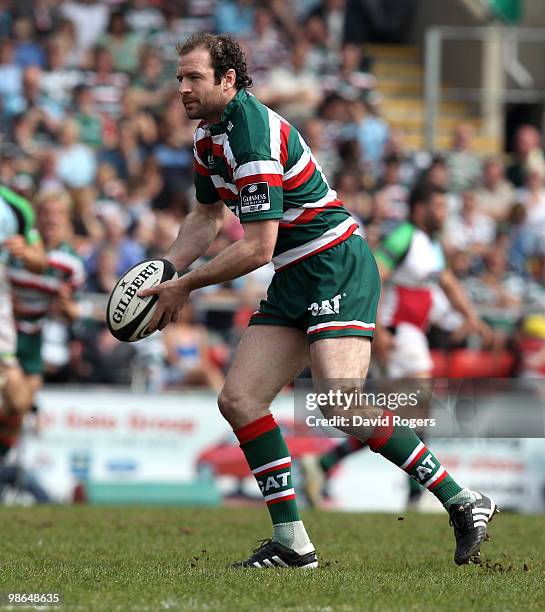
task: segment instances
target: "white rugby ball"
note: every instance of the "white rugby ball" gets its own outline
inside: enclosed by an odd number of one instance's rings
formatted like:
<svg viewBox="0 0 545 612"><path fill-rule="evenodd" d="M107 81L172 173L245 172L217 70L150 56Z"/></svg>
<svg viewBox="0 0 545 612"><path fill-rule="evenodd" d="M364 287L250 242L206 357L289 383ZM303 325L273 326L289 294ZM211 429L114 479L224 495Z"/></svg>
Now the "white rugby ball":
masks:
<svg viewBox="0 0 545 612"><path fill-rule="evenodd" d="M158 296L154 295L143 298L137 296L138 291L175 278L177 274L173 264L167 260L160 259L156 260L147 260L139 263L131 268L119 279L110 296L108 301L106 319L109 330L114 337L125 342L134 342L142 339L155 331L149 331L147 327L153 315Z"/></svg>

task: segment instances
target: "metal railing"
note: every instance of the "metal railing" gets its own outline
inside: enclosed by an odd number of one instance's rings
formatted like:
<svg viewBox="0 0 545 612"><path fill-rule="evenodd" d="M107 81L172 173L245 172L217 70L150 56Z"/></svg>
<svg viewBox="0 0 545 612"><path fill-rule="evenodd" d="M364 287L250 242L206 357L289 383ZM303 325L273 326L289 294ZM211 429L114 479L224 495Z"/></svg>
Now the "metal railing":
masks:
<svg viewBox="0 0 545 612"><path fill-rule="evenodd" d="M545 44L545 29L509 27L492 25L485 27L470 27L440 26L428 29L425 38L425 69L424 86L425 108L425 145L430 150L435 150L436 126L442 100L461 101L480 104L485 130L488 136L500 136L503 128L503 106L507 103L522 103L545 102L545 89L534 88L534 79L519 59L519 48L521 43ZM444 92L441 87L442 81L442 63L445 41L474 41L481 42L481 59L483 66L480 88L450 88ZM509 89L505 87L506 76L511 77L518 87Z"/></svg>

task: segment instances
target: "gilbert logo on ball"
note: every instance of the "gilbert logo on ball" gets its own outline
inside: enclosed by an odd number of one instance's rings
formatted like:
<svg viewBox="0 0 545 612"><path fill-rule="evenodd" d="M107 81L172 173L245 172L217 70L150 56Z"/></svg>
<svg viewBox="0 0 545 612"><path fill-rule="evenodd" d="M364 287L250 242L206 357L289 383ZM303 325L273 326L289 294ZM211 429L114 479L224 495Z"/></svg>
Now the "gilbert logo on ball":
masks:
<svg viewBox="0 0 545 612"><path fill-rule="evenodd" d="M108 328L112 335L121 341L132 342L139 340L153 333L147 327L153 315L158 296L154 295L143 298L136 296L139 290L149 288L176 277L176 271L172 263L163 259L144 261L134 266L121 277L114 288L109 298L106 315Z"/></svg>

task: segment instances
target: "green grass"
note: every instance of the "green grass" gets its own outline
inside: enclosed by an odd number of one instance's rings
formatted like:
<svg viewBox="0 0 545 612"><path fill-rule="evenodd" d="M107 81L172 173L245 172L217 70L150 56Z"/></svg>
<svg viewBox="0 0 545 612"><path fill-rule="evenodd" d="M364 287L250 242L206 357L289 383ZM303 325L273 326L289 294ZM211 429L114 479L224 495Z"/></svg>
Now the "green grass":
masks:
<svg viewBox="0 0 545 612"><path fill-rule="evenodd" d="M460 611L543 610L545 605L544 518L500 514L489 529L493 540L483 545L483 566L456 567L453 563L453 539L446 515L409 515L399 521L396 515L307 512L304 520L320 555L321 566L317 571L271 570L228 570L225 565L240 558L271 532L265 509L107 508L81 507L0 508L0 591L63 591L66 610L260 610L344 610L455 610Z"/></svg>

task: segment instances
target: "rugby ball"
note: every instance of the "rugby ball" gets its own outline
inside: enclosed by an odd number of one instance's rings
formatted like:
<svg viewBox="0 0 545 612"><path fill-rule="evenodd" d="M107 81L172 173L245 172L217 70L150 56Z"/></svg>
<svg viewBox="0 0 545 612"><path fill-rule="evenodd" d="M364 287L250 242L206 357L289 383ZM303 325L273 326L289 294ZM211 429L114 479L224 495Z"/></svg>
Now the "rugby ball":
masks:
<svg viewBox="0 0 545 612"><path fill-rule="evenodd" d="M134 342L140 340L154 332L147 329L148 324L153 316L158 296L154 295L143 298L136 296L139 290L152 287L158 284L175 278L177 274L173 264L167 260L158 259L140 262L127 271L119 280L112 291L108 301L106 316L108 328L112 335L119 340L126 342Z"/></svg>

